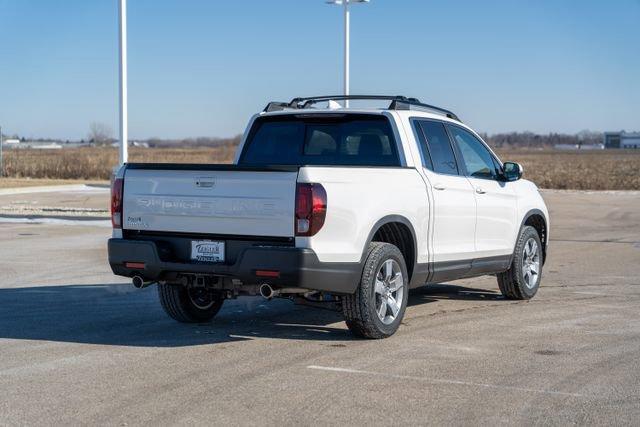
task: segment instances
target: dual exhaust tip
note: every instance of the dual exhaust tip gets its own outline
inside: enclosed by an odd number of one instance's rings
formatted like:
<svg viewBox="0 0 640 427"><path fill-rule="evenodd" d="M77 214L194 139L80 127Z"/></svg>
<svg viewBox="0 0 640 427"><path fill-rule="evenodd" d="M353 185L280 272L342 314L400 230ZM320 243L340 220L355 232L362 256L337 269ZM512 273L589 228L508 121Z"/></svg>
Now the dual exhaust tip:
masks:
<svg viewBox="0 0 640 427"><path fill-rule="evenodd" d="M272 299L273 297L277 296L277 291L272 288L269 284L262 284L259 289L260 295L264 298L268 300Z"/></svg>
<svg viewBox="0 0 640 427"><path fill-rule="evenodd" d="M275 289L270 285L265 283L265 284L260 285L259 291L261 296L266 299L269 300L278 296L282 294L302 294L310 292L308 289L300 288L289 288ZM132 279L133 286L137 289L142 289L147 287L155 283L151 281L146 281L140 276L134 276Z"/></svg>
<svg viewBox="0 0 640 427"><path fill-rule="evenodd" d="M132 283L134 287L138 289L142 289L147 287L155 283L156 282L146 281L140 276L134 276L132 279Z"/></svg>

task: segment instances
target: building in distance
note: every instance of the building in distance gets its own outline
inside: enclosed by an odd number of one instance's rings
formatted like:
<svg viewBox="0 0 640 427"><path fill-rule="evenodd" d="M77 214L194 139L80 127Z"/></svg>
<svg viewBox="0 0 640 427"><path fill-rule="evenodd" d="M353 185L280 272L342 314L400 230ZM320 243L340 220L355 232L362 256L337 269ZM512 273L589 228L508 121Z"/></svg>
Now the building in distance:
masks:
<svg viewBox="0 0 640 427"><path fill-rule="evenodd" d="M610 149L640 149L640 132L631 132L621 131L619 132L605 132L603 137L603 141L605 148Z"/></svg>

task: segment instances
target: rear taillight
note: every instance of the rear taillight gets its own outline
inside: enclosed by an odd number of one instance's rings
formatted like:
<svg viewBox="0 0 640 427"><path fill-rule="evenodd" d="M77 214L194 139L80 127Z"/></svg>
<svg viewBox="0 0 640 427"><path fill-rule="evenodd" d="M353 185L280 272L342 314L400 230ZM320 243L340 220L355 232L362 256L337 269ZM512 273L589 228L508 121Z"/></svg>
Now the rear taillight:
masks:
<svg viewBox="0 0 640 427"><path fill-rule="evenodd" d="M305 183L298 183L296 189L295 231L296 236L313 236L321 229L325 221L327 205L327 197L326 192L323 186L319 184Z"/></svg>
<svg viewBox="0 0 640 427"><path fill-rule="evenodd" d="M112 184L111 193L111 217L112 225L114 229L122 229L122 207L123 199L122 201L123 191L123 179L119 178L115 178Z"/></svg>

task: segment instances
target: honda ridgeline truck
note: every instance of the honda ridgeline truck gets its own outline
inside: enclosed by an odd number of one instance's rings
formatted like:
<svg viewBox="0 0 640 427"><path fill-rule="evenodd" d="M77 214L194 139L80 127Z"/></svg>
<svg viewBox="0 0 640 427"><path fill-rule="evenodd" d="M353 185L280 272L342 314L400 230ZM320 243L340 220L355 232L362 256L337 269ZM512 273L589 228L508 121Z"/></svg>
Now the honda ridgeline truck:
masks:
<svg viewBox="0 0 640 427"><path fill-rule="evenodd" d="M522 178L523 168L514 162L502 162L474 131L464 124L452 112L402 96L337 96L295 99L288 103L273 102L251 119L232 165L128 163L121 167L113 180L111 204L113 235L108 244L109 261L114 274L132 278L136 288L157 284L160 301L167 314L180 322L205 322L216 316L225 299L240 295L295 296L340 302L348 328L357 336L380 339L395 333L406 310L409 289L433 283L494 274L506 299L530 299L539 287L549 239L549 215L536 185ZM383 108L344 108L337 101L347 100L391 102Z"/></svg>

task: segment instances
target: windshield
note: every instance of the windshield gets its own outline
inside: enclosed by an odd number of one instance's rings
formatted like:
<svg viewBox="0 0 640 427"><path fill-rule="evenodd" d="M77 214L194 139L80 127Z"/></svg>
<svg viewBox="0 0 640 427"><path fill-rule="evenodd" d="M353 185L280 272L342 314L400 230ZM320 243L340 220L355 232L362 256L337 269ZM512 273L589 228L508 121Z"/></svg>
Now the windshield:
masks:
<svg viewBox="0 0 640 427"><path fill-rule="evenodd" d="M257 118L250 132L239 161L240 165L341 165L364 166L400 166L396 144L391 127L387 118L380 115L352 114L319 114L315 115L289 115Z"/></svg>

